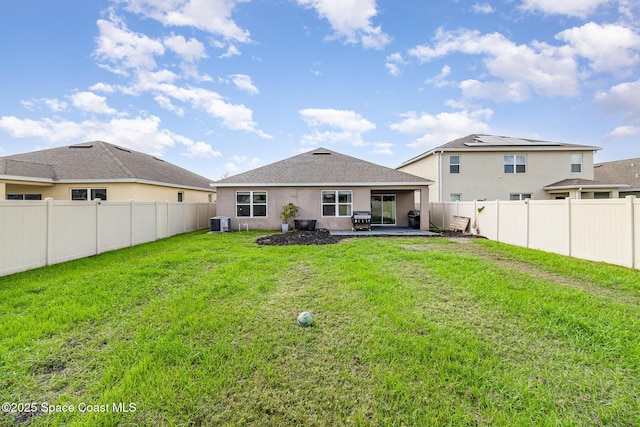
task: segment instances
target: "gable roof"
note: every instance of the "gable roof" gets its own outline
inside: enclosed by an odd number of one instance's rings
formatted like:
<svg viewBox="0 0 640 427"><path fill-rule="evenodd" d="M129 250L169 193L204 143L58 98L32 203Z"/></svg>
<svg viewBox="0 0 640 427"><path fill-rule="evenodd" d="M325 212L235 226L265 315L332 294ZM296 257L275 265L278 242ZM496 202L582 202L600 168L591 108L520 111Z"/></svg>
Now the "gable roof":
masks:
<svg viewBox="0 0 640 427"><path fill-rule="evenodd" d="M418 185L423 186L432 184L433 181L362 160L323 148L320 148L295 156L243 173L220 180L214 183L218 187L253 186L316 186L342 184L340 185Z"/></svg>
<svg viewBox="0 0 640 427"><path fill-rule="evenodd" d="M473 134L457 139L432 149L403 163L400 167L405 166L441 151L451 151L455 152L500 151L518 152L525 151L591 151L600 150L601 147L530 139L513 137L481 134Z"/></svg>
<svg viewBox="0 0 640 427"><path fill-rule="evenodd" d="M140 182L171 185L201 189L212 190L209 184L211 180L156 157L101 141L95 141L78 144L7 156L0 158L0 175L10 179L43 181L48 182L76 182L83 181Z"/></svg>
<svg viewBox="0 0 640 427"><path fill-rule="evenodd" d="M611 182L618 182L626 184L633 190L640 189L640 158L633 158L622 160L600 163L594 165L594 176L597 180Z"/></svg>

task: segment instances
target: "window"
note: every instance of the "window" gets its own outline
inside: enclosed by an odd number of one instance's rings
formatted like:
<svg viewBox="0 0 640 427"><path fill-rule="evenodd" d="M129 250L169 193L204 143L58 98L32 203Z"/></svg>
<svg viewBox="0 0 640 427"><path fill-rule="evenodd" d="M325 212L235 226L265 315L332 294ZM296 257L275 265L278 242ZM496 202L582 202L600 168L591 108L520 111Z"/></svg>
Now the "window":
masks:
<svg viewBox="0 0 640 427"><path fill-rule="evenodd" d="M532 198L532 194L530 193L514 193L510 194L510 200L523 200L530 199Z"/></svg>
<svg viewBox="0 0 640 427"><path fill-rule="evenodd" d="M267 191L238 191L236 194L236 217L267 217Z"/></svg>
<svg viewBox="0 0 640 427"><path fill-rule="evenodd" d="M183 202L184 200L184 192L181 191L177 193L177 201L179 202Z"/></svg>
<svg viewBox="0 0 640 427"><path fill-rule="evenodd" d="M574 173L580 173L582 168L582 154L572 154L571 157L571 172Z"/></svg>
<svg viewBox="0 0 640 427"><path fill-rule="evenodd" d="M518 174L526 172L526 155L504 155L504 173L512 174L514 173Z"/></svg>
<svg viewBox="0 0 640 427"><path fill-rule="evenodd" d="M450 194L450 201L461 201L461 194L459 193L454 193Z"/></svg>
<svg viewBox="0 0 640 427"><path fill-rule="evenodd" d="M460 156L458 155L450 155L449 158L450 173L453 174L459 174L460 172Z"/></svg>
<svg viewBox="0 0 640 427"><path fill-rule="evenodd" d="M322 216L352 216L352 190L326 190L322 192Z"/></svg>
<svg viewBox="0 0 640 427"><path fill-rule="evenodd" d="M40 194L7 194L6 196L6 200L42 200L42 195Z"/></svg>
<svg viewBox="0 0 640 427"><path fill-rule="evenodd" d="M107 200L107 188L71 188L71 200L94 200L99 199L103 201Z"/></svg>

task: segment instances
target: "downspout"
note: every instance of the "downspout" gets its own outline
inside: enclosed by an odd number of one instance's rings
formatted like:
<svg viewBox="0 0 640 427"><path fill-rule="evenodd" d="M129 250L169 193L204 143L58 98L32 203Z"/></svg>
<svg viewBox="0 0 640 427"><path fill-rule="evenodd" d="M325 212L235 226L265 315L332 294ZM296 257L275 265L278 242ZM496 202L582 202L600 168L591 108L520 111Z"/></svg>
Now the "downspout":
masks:
<svg viewBox="0 0 640 427"><path fill-rule="evenodd" d="M438 161L438 200L439 202L443 202L443 193L442 195L443 189L442 179L443 173L442 167L443 161L443 150L440 150Z"/></svg>

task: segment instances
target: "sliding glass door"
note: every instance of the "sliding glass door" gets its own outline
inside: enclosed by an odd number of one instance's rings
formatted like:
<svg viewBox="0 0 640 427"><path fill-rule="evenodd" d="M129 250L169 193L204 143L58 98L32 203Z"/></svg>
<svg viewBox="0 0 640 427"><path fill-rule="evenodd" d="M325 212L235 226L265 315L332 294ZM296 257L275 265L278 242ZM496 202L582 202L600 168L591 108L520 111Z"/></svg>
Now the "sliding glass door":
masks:
<svg viewBox="0 0 640 427"><path fill-rule="evenodd" d="M396 198L395 194L375 194L371 196L371 203L372 225L396 225Z"/></svg>

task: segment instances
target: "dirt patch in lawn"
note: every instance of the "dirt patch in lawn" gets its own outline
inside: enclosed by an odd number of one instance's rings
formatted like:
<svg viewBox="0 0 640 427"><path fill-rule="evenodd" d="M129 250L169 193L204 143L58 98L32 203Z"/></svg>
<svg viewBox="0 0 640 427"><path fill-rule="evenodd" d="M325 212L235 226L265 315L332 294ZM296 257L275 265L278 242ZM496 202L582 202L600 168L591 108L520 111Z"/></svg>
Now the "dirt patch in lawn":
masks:
<svg viewBox="0 0 640 427"><path fill-rule="evenodd" d="M333 244L337 243L344 238L349 236L332 236L328 230L317 230L315 231L295 231L279 234L275 234L258 238L255 242L261 245L314 245Z"/></svg>
<svg viewBox="0 0 640 427"><path fill-rule="evenodd" d="M329 231L324 229L320 229L315 231L302 231L296 230L280 234L275 234L261 237L256 240L257 244L264 245L315 245L334 244L340 242L341 240L355 237L348 235L331 235ZM447 230L440 233L439 236L425 236L425 238L436 237L443 237L458 241L467 241L471 238L477 238L481 237L460 232ZM361 235L356 237L384 237L380 236Z"/></svg>

